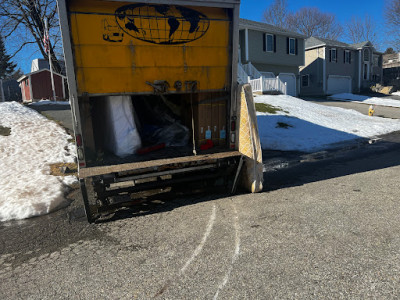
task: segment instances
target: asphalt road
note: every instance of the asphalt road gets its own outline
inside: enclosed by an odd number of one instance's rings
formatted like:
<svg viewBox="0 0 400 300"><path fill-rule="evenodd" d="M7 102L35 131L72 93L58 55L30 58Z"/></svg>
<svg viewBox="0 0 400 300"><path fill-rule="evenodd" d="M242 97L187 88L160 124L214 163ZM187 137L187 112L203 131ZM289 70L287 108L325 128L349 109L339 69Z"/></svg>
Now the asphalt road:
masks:
<svg viewBox="0 0 400 300"><path fill-rule="evenodd" d="M72 205L49 215L22 221L0 223L0 299L52 299L56 298L93 299L228 299L359 298L397 299L400 294L400 208L399 203L400 133L392 133L376 143L351 147L346 150L327 151L307 156L300 153L266 153L265 164L276 167L266 168L264 192L256 195L241 194L230 197L224 194L198 195L158 200L121 212L114 221L93 225L86 224L80 191L75 187L66 195ZM45 108L41 110L57 118L69 119L68 110Z"/></svg>
<svg viewBox="0 0 400 300"><path fill-rule="evenodd" d="M293 167L265 173L265 191L259 194L193 196L156 201L133 211L125 211L114 221L93 225L86 224L79 190L72 190L69 195L71 206L43 217L0 224L0 299L153 299L303 299L308 298L327 299L397 299L400 294L400 209L399 200L400 182L398 178L400 170L400 134L393 134L374 144L344 152L335 152L331 159L302 162ZM133 212L143 211L137 216L132 218Z"/></svg>
<svg viewBox="0 0 400 300"><path fill-rule="evenodd" d="M363 114L368 115L369 108L370 104L366 104L354 102L342 101L334 101L327 99L305 98L303 99L305 100L319 104L328 106L339 107L347 109L352 109L357 111ZM375 109L374 116L381 117L397 119L400 119L400 108L391 107L375 105ZM400 103L400 96L389 96L381 98L386 99L399 100Z"/></svg>
<svg viewBox="0 0 400 300"><path fill-rule="evenodd" d="M71 109L69 105L54 105L51 104L47 105L31 105L29 106L30 108L35 110L42 114L48 118L55 120L61 123L61 125L65 127L69 133L73 134L73 126L71 113Z"/></svg>

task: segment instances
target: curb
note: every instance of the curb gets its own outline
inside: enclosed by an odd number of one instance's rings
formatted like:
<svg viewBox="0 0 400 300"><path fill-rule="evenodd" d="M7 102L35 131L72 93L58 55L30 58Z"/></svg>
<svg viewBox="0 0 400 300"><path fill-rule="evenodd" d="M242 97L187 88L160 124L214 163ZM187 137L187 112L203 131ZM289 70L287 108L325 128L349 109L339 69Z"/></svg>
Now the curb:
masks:
<svg viewBox="0 0 400 300"><path fill-rule="evenodd" d="M378 137L372 137L370 138L361 138L354 140L345 142L341 142L329 145L329 149L311 153L300 154L299 156L293 159L287 160L280 158L273 158L269 160L263 161L263 172L274 172L278 170L291 168L298 165L302 163L314 162L337 157L341 154L364 147L367 145L375 144L384 141Z"/></svg>

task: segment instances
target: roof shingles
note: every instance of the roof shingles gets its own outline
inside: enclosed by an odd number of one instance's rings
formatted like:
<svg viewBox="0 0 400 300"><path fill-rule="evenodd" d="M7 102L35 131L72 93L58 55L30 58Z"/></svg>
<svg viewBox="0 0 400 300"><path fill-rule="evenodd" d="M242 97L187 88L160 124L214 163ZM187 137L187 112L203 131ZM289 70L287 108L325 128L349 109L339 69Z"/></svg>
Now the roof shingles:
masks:
<svg viewBox="0 0 400 300"><path fill-rule="evenodd" d="M275 34L280 34L282 35L296 37L305 39L308 38L304 35L294 32L275 26L266 23L253 21L252 20L244 19L241 18L239 22L239 28L241 29L245 29L245 28L267 32Z"/></svg>

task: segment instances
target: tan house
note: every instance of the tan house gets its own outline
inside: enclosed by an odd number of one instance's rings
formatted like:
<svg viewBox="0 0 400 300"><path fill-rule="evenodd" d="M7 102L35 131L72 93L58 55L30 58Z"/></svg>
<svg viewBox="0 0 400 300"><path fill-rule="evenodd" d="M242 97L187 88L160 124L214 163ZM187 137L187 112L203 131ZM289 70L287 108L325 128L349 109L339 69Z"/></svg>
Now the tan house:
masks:
<svg viewBox="0 0 400 300"><path fill-rule="evenodd" d="M377 52L370 41L356 44L349 44L338 41L313 37L309 37L305 43L305 63L304 67L300 67L301 81L301 95L327 95L339 93L355 93L376 83L381 83L383 78L382 65L382 53Z"/></svg>
<svg viewBox="0 0 400 300"><path fill-rule="evenodd" d="M385 85L394 86L396 86L399 90L400 88L400 52L398 53L388 54L384 54L383 57L383 80Z"/></svg>

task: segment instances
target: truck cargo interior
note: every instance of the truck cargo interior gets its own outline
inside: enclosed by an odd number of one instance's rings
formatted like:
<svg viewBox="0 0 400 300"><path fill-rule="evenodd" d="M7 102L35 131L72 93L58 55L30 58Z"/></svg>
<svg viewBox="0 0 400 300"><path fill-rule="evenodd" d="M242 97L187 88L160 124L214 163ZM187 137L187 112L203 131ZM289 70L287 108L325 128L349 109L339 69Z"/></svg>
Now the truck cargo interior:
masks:
<svg viewBox="0 0 400 300"><path fill-rule="evenodd" d="M229 150L226 139L228 100L231 95L227 92L222 91L218 92L204 92L198 93L134 95L90 97L88 101L90 105L81 107L81 114L85 115L83 119L88 120L91 126L85 126L84 136L87 167L92 167L179 157L197 154L207 154L221 152Z"/></svg>

